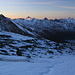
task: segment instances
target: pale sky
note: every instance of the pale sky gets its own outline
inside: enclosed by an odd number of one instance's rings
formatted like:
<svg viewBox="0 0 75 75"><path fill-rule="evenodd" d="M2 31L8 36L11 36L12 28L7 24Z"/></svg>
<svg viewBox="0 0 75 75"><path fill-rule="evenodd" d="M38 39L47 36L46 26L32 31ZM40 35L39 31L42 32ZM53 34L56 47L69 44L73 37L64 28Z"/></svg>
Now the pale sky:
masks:
<svg viewBox="0 0 75 75"><path fill-rule="evenodd" d="M28 16L36 18L40 18L41 19L45 17L50 18L48 19L59 18L66 18L70 17L75 18L75 0L0 0L0 14L4 14L6 17L13 18L26 18Z"/></svg>

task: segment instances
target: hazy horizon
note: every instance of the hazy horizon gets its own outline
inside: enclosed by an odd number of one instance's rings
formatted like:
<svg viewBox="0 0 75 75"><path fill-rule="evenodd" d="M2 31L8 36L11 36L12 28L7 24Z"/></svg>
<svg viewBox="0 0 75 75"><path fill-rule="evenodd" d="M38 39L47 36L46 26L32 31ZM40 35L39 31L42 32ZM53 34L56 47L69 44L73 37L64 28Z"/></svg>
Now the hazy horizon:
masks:
<svg viewBox="0 0 75 75"><path fill-rule="evenodd" d="M66 18L70 17L75 18L75 1L73 0L65 0L67 1L63 0L35 0L37 1L33 0L12 0L14 1L6 0L0 0L0 14L6 15L5 16L13 19L16 18L27 18L25 17L29 16L33 18L42 19L45 17L47 17L48 19L52 19L59 18L57 19L62 18Z"/></svg>
<svg viewBox="0 0 75 75"><path fill-rule="evenodd" d="M2 15L8 18L13 19L17 19L21 18L26 19L27 17L39 19L45 19L43 18L52 19L66 19L71 18L73 17L61 18L48 18L46 17L42 18L38 18L29 16L25 17L17 17L13 18L3 15L5 14L0 14L1 15ZM74 17L73 19L75 19Z"/></svg>

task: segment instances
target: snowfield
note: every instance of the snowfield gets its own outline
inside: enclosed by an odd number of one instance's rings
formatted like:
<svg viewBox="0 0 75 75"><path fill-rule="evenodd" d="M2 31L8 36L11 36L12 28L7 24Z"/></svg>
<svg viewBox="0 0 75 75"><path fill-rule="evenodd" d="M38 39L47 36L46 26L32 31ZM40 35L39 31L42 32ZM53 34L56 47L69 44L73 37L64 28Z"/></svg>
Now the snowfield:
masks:
<svg viewBox="0 0 75 75"><path fill-rule="evenodd" d="M74 67L75 63L75 56L73 55L58 56L54 56L53 58L29 58L31 59L26 58L22 56L21 57L19 56L10 56L0 55L0 61L1 59L0 64L0 75L75 75L75 65ZM16 61L17 60L19 61ZM29 63L28 61L29 60Z"/></svg>
<svg viewBox="0 0 75 75"><path fill-rule="evenodd" d="M75 62L75 57L70 58L68 61L67 61L61 64L56 65L53 69L52 67L50 74L49 72L49 75L75 75L75 64L74 66Z"/></svg>

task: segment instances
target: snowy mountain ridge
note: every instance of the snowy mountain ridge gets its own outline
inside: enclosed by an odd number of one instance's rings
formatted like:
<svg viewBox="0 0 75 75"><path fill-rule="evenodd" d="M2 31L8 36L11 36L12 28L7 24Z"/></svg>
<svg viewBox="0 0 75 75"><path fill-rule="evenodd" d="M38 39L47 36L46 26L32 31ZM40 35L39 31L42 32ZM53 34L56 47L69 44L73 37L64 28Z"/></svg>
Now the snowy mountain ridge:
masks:
<svg viewBox="0 0 75 75"><path fill-rule="evenodd" d="M4 17L6 16L0 15L0 75L75 75L75 65L74 67L75 61L75 43L73 43L75 38L74 33L75 35L75 19L70 18L68 19L61 19L49 20L46 18L42 19L44 20L39 19L35 19L35 18L28 17L25 19L11 19Z"/></svg>
<svg viewBox="0 0 75 75"><path fill-rule="evenodd" d="M66 53L69 54L67 53L72 54L74 54L75 46L74 48L75 44L73 43L69 43L66 41L70 40L75 39L74 35L72 34L75 34L74 30L74 26L75 20L70 18L68 19L61 19L49 20L46 18L42 19L44 20L38 19L27 17L31 19L11 19L7 18L2 15L0 15L0 54L7 55L17 55L16 52L18 50L22 51L22 55L27 55L25 56L29 55L33 57L51 57L51 55L58 55ZM69 25L69 22L70 23L73 22L72 27L72 29ZM65 25L66 24L67 27L66 28ZM70 32L69 30L70 28ZM67 33L67 37L66 35ZM62 24L64 25L61 25ZM68 27L69 26L69 29Z"/></svg>
<svg viewBox="0 0 75 75"><path fill-rule="evenodd" d="M60 42L64 42L66 40L75 40L75 19L71 18L65 19L58 19L50 20L45 17L44 19L38 19L29 17L29 16L25 19L21 18L17 19L11 19L7 18L3 15L0 15L0 30L3 31L13 32L16 33L28 36L31 36L40 38L40 37L48 39L53 41ZM64 34L64 38L63 36Z"/></svg>
<svg viewBox="0 0 75 75"><path fill-rule="evenodd" d="M27 29L28 32L32 32L30 33L33 34L33 35L38 37L39 36L40 36L47 39L55 41L62 42L64 40L75 40L75 35L74 37L75 33L75 19L71 18L65 19L60 19L50 20L46 18L42 19L38 19L32 18L28 20L29 19L23 19L19 18L21 19L13 19L12 22L19 25L20 26L24 29ZM63 36L64 34L64 38Z"/></svg>
<svg viewBox="0 0 75 75"><path fill-rule="evenodd" d="M36 26L40 28L44 27L49 28L47 27L51 28L55 28L53 29L57 30L55 29L59 29L62 30L60 29L65 30L63 29L69 30L70 28L70 30L75 28L75 19L71 18L65 19L56 19L52 20L51 18L51 20L47 19L43 18L45 19L38 19L34 18L28 19L23 19L19 18L21 19L14 19L11 21L18 23L23 26L29 26L27 25L32 26Z"/></svg>

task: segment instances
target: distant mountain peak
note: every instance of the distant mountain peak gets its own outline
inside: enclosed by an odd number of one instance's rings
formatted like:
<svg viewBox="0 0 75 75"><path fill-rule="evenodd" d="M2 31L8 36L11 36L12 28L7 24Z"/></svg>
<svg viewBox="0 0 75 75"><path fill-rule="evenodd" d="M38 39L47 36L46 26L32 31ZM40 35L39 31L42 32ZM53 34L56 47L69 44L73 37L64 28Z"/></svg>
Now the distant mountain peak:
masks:
<svg viewBox="0 0 75 75"><path fill-rule="evenodd" d="M26 20L30 20L31 18L29 15L26 19Z"/></svg>
<svg viewBox="0 0 75 75"><path fill-rule="evenodd" d="M47 16L46 18L45 16L44 20L48 20Z"/></svg>

